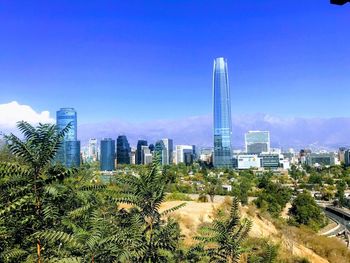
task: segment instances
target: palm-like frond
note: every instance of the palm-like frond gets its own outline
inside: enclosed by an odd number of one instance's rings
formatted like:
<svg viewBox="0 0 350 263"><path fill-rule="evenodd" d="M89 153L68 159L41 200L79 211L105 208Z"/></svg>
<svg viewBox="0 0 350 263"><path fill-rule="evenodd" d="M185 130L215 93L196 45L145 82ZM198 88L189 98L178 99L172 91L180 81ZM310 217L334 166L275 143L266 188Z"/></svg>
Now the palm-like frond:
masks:
<svg viewBox="0 0 350 263"><path fill-rule="evenodd" d="M181 203L181 204L176 206L163 211L160 215L163 216L165 216L173 212L174 212L179 209L187 205L185 204L187 203Z"/></svg>
<svg viewBox="0 0 350 263"><path fill-rule="evenodd" d="M34 127L26 122L22 121L17 124L19 130L24 134L24 141L20 140L18 137L13 134L5 137L9 144L9 148L12 153L21 158L26 162L32 165L33 169L39 170L51 161L52 161L60 147L65 134L67 133L71 126L69 125L63 129L59 131L58 130L56 125L46 124L39 124L37 128Z"/></svg>
<svg viewBox="0 0 350 263"><path fill-rule="evenodd" d="M36 233L35 232L35 237L40 238L47 241L52 242L63 242L69 244L69 245L77 248L81 247L81 243L80 245L78 241L73 235L60 231L50 230L43 230L45 231L40 231Z"/></svg>
<svg viewBox="0 0 350 263"><path fill-rule="evenodd" d="M79 263L83 262L81 257L68 257L64 258L52 258L45 260L45 262L52 263Z"/></svg>
<svg viewBox="0 0 350 263"><path fill-rule="evenodd" d="M20 262L20 259L29 254L28 253L26 250L25 250L18 248L11 248L13 249L3 251L0 256L1 262L13 262L15 261Z"/></svg>
<svg viewBox="0 0 350 263"><path fill-rule="evenodd" d="M11 212L12 211L16 210L20 207L24 205L31 204L33 204L34 200L34 199L33 195L29 194L30 195L26 195L15 200L13 202L2 209L0 211L0 216L4 216L3 215Z"/></svg>
<svg viewBox="0 0 350 263"><path fill-rule="evenodd" d="M241 251L241 245L245 238L247 238L249 232L253 223L250 220L244 219L241 223L239 215L239 202L237 198L234 198L230 212L229 218L225 220L214 220L210 226L201 229L201 236L195 238L202 243L204 247L209 244L211 245L205 248L206 254L210 257L210 261L219 263L230 262L238 262L240 257Z"/></svg>
<svg viewBox="0 0 350 263"><path fill-rule="evenodd" d="M0 165L0 177L11 176L18 175L16 176L21 176L25 177L30 175L31 174L31 170L21 165L14 163L1 162Z"/></svg>

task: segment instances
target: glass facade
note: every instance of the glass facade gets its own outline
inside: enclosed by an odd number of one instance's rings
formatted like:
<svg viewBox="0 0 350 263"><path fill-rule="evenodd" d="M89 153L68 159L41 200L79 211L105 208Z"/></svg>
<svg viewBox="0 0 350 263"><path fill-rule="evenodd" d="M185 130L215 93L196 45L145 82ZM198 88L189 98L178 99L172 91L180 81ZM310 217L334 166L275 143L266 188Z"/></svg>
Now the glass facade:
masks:
<svg viewBox="0 0 350 263"><path fill-rule="evenodd" d="M136 164L142 164L143 154L142 150L142 146L147 146L148 144L146 140L138 140L137 147L136 160Z"/></svg>
<svg viewBox="0 0 350 263"><path fill-rule="evenodd" d="M59 129L61 130L65 128L70 122L71 124L71 128L65 136L64 140L67 141L77 141L77 113L74 108L61 108L60 110L56 112L56 123Z"/></svg>
<svg viewBox="0 0 350 263"><path fill-rule="evenodd" d="M268 154L269 153L265 154L261 154L259 155L261 162L261 167L265 168L266 169L276 169L280 167L281 167L280 160L280 155L278 154L272 154L274 153Z"/></svg>
<svg viewBox="0 0 350 263"><path fill-rule="evenodd" d="M111 138L107 138L103 140L101 140L100 149L101 152L100 157L100 170L103 171L111 171L115 170L115 140L112 140Z"/></svg>
<svg viewBox="0 0 350 263"><path fill-rule="evenodd" d="M306 163L311 166L315 165L326 166L334 165L335 163L335 155L332 153L311 153L306 156Z"/></svg>
<svg viewBox="0 0 350 263"><path fill-rule="evenodd" d="M163 165L165 165L167 160L167 153L166 148L163 141L161 140L155 143L154 153L158 154L158 155L160 159L160 163Z"/></svg>
<svg viewBox="0 0 350 263"><path fill-rule="evenodd" d="M130 164L131 149L128 141L126 136L124 135L120 135L117 139L117 163L120 164Z"/></svg>
<svg viewBox="0 0 350 263"><path fill-rule="evenodd" d="M76 167L80 166L80 141L77 140L77 114L74 108L62 108L56 112L56 124L59 130L63 129L71 122L71 127L65 136L61 147L58 151L56 158L56 161L68 167Z"/></svg>
<svg viewBox="0 0 350 263"><path fill-rule="evenodd" d="M350 150L345 150L344 155L344 163L346 167L349 167L350 165Z"/></svg>
<svg viewBox="0 0 350 263"><path fill-rule="evenodd" d="M213 83L214 129L214 155L213 162L214 166L219 168L224 167L228 168L233 167L232 146L232 139L231 141L232 131L231 106L228 73L227 61L221 57L214 60L213 77Z"/></svg>
<svg viewBox="0 0 350 263"><path fill-rule="evenodd" d="M270 136L268 131L249 131L249 132L245 134L245 138L246 152L249 154L259 154L265 152L269 152L270 150Z"/></svg>
<svg viewBox="0 0 350 263"><path fill-rule="evenodd" d="M168 165L173 163L173 140L171 139L162 139L163 143L165 147L166 152L165 161L164 163Z"/></svg>

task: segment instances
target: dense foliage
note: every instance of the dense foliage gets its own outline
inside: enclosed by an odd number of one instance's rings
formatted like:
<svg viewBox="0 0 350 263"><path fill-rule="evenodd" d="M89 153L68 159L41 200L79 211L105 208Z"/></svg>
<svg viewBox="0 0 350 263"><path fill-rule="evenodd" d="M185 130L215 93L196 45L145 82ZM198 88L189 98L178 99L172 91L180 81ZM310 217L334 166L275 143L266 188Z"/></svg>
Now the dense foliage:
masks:
<svg viewBox="0 0 350 263"><path fill-rule="evenodd" d="M201 164L169 166L160 166L157 156L152 164L145 166L121 166L111 178L108 184L104 184L96 171L98 164L83 164L79 169L68 169L55 162L55 155L61 145L61 141L70 126L59 132L55 125L41 124L35 128L24 121L17 125L23 135L23 140L12 134L6 137L7 145L0 150L0 262L8 263L23 262L172 262L236 262L240 259L249 262L287 262L279 259L279 246L267 240L255 239L245 240L252 224L248 219L241 220L238 211L239 202L243 205L247 205L252 197L256 197L254 202L261 211L265 211L278 218L292 196L292 189L308 188L320 190L323 199L338 200L339 205L347 206L345 192L350 182L350 170L339 166L324 168L300 167L292 166L289 172L290 177L270 171L264 172L251 170L237 171L226 169L209 169ZM229 209L219 216L214 216L212 223L203 223L197 233L197 237L192 246L184 245L179 224L171 213L185 205L181 203L165 211L161 209L162 202L170 200L197 200L201 202L215 201L218 195L230 195L234 197ZM289 213L291 224L308 226L315 230L319 229L325 222L324 217L311 195L304 191L294 199Z"/></svg>
<svg viewBox="0 0 350 263"><path fill-rule="evenodd" d="M269 174L265 174L260 178L258 186L261 190L255 202L258 208L268 212L274 217L278 217L287 204L290 200L292 193L291 189L281 185L282 184L272 182L270 178L272 176Z"/></svg>
<svg viewBox="0 0 350 263"><path fill-rule="evenodd" d="M185 204L182 204L161 212L160 207L166 198L166 190L173 179L168 175L168 171L160 166L158 158L154 158L153 163L137 175L125 174L117 178L116 183L108 185L98 184L94 174L87 165L77 169L67 169L54 162L55 155L61 144L62 139L70 127L58 132L55 125L40 124L37 128L21 121L19 128L25 136L23 140L11 134L7 137L8 149L0 163L0 262L124 262L192 262L196 258L218 259L224 255L236 260L240 253L240 245L250 229L250 224L245 220L242 224L238 215L238 202L235 201L228 219L224 221L216 220L209 228L213 230L213 236L206 241L216 246L216 251L204 249L207 243L202 239L203 250L199 251L194 248L187 252L181 248L181 235L178 223L168 215Z"/></svg>
<svg viewBox="0 0 350 263"><path fill-rule="evenodd" d="M306 225L310 227L315 230L319 229L326 224L326 220L324 215L320 207L316 203L314 199L309 192L305 191L299 194L292 202L292 206L289 211L290 219L291 224Z"/></svg>

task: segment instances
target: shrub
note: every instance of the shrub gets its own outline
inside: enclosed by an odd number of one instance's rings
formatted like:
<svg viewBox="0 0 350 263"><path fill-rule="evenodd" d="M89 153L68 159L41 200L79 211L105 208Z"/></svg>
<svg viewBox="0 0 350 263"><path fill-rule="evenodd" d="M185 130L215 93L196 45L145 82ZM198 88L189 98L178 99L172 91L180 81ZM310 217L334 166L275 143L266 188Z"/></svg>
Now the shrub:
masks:
<svg viewBox="0 0 350 263"><path fill-rule="evenodd" d="M208 201L208 196L206 195L207 194L201 193L198 198L198 202L208 202L209 200Z"/></svg>
<svg viewBox="0 0 350 263"><path fill-rule="evenodd" d="M289 215L291 216L291 223L299 225L306 225L316 231L326 224L326 219L321 210L316 203L314 199L309 192L304 192L299 194L292 202L292 206L289 211Z"/></svg>

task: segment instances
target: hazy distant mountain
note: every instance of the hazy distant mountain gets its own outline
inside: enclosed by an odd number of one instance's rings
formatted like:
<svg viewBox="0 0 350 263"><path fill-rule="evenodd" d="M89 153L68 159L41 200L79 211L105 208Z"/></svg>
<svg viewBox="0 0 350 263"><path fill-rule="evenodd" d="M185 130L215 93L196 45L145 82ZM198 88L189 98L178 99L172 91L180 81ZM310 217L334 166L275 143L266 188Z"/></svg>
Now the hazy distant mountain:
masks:
<svg viewBox="0 0 350 263"><path fill-rule="evenodd" d="M270 131L272 147L282 147L284 148L293 147L297 148L308 147L320 149L335 149L341 146L346 146L350 145L350 118L285 118L262 114L254 114L256 115L236 116L233 117L233 143L235 148L242 148L244 145L244 132L251 130L266 130ZM136 144L137 139L141 138L153 142L163 137L173 138L176 144L194 144L200 146L212 146L212 120L211 116L197 116L183 119L173 120L162 120L139 123L129 123L116 120L108 122L91 124L80 124L78 134L84 145L88 138L97 138L110 137L115 138L120 134L126 134L132 145Z"/></svg>
<svg viewBox="0 0 350 263"><path fill-rule="evenodd" d="M293 147L297 148L310 147L314 149L335 149L341 146L350 146L350 118L288 118L280 117L264 114L253 114L255 115L234 116L233 121L233 144L235 148L244 148L244 133L250 130L266 130L270 131L272 147L281 147L286 148ZM140 123L131 123L116 120L107 122L99 123L82 124L78 128L78 136L84 145L91 138L97 138L110 137L115 138L120 134L125 134L132 145L136 145L136 141L141 138L153 143L157 140L166 137L173 138L175 144L194 144L198 146L212 146L212 119L210 115L205 116L198 116L181 119L171 120L159 120ZM54 123L55 119L51 117L48 111L37 112L29 106L14 101L0 105L0 133L18 132L15 127L17 121L24 120L34 124L39 122L46 123Z"/></svg>

